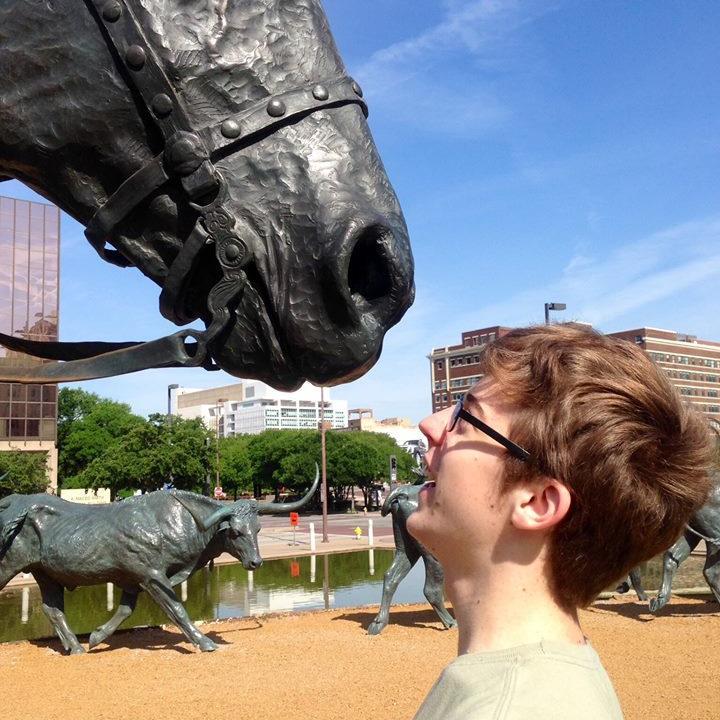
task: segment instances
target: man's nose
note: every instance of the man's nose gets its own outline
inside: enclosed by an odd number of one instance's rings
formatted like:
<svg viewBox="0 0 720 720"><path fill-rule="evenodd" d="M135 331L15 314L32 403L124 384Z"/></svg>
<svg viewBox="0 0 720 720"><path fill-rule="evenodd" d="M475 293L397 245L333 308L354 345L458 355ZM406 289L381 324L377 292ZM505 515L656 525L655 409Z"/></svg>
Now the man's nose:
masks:
<svg viewBox="0 0 720 720"><path fill-rule="evenodd" d="M443 440L449 415L452 411L452 408L447 408L431 415L422 420L418 427L428 440L428 447L437 446L441 444Z"/></svg>

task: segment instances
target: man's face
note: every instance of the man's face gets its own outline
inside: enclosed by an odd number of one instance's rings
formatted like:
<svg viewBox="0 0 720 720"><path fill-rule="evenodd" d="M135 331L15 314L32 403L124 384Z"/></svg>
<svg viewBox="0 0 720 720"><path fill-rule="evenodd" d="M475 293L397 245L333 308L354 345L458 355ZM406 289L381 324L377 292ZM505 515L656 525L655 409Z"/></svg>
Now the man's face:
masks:
<svg viewBox="0 0 720 720"><path fill-rule="evenodd" d="M420 428L429 441L425 461L430 481L420 493L418 510L408 519L408 530L420 541L445 565L472 560L471 556L489 558L498 537L509 521L510 506L507 495L500 494L506 448L461 418L451 432L445 431L454 408L449 408L430 416L421 422ZM465 409L504 436L508 435L512 418L512 410L502 399L495 383L486 378L471 389L465 399Z"/></svg>

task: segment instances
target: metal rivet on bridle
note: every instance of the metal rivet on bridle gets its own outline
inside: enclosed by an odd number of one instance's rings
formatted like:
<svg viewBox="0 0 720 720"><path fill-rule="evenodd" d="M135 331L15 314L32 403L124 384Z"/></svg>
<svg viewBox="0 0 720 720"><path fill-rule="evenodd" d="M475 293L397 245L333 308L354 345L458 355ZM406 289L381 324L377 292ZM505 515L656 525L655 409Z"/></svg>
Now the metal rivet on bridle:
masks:
<svg viewBox="0 0 720 720"><path fill-rule="evenodd" d="M363 97L363 92L361 88L357 82L353 80L351 87L353 91L357 95L360 97Z"/></svg>
<svg viewBox="0 0 720 720"><path fill-rule="evenodd" d="M156 116L161 117L166 117L173 111L173 104L171 99L168 95L161 93L153 97L152 104L152 108Z"/></svg>
<svg viewBox="0 0 720 720"><path fill-rule="evenodd" d="M230 119L223 121L220 129L222 134L225 138L232 139L239 137L241 133L241 129L240 125L237 121Z"/></svg>
<svg viewBox="0 0 720 720"><path fill-rule="evenodd" d="M270 116L275 117L279 117L283 116L286 112L286 106L284 102L277 99L273 99L268 103L267 108L267 112Z"/></svg>
<svg viewBox="0 0 720 720"><path fill-rule="evenodd" d="M235 261L242 255L242 251L241 247L233 243L229 243L225 249L225 257L231 262Z"/></svg>
<svg viewBox="0 0 720 720"><path fill-rule="evenodd" d="M139 70L145 65L146 55L144 49L138 45L132 45L126 50L125 59L129 67L134 70Z"/></svg>
<svg viewBox="0 0 720 720"><path fill-rule="evenodd" d="M314 98L319 101L324 101L328 99L329 93L326 87L320 84L318 84L313 88L312 93Z"/></svg>
<svg viewBox="0 0 720 720"><path fill-rule="evenodd" d="M102 10L102 18L109 22L114 22L118 20L122 14L122 7L120 3L115 0L111 0L105 4Z"/></svg>

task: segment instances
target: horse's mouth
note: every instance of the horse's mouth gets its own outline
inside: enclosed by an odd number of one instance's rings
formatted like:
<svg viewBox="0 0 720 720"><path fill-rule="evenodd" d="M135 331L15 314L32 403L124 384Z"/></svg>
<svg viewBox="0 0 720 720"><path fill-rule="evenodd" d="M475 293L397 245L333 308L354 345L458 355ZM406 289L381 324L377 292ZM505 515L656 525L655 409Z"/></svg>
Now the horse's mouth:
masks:
<svg viewBox="0 0 720 720"><path fill-rule="evenodd" d="M237 377L256 378L266 382L279 389L295 390L304 382L283 339L283 334L267 287L255 264L251 263L245 269L247 283L230 309L230 318L225 330L211 342L211 351L213 358L220 368Z"/></svg>

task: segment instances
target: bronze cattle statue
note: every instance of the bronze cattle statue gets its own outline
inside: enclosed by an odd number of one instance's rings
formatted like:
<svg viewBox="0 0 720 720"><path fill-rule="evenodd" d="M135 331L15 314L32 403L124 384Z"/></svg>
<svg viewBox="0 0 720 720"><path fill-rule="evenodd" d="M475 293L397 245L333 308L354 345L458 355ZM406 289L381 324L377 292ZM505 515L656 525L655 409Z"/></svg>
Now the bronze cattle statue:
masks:
<svg viewBox="0 0 720 720"><path fill-rule="evenodd" d="M409 516L417 510L420 485L401 485L389 492L381 510L381 516L392 513L395 550L393 561L384 576L382 598L379 612L367 629L369 635L379 635L389 622L389 612L393 596L401 582L421 557L425 566L424 595L437 614L446 629L456 626L456 621L445 608L443 590L444 575L441 565L431 553L408 532L406 523Z"/></svg>
<svg viewBox="0 0 720 720"><path fill-rule="evenodd" d="M250 571L262 564L257 542L260 514L283 514L300 508L312 498L319 484L319 472L315 481L307 494L295 504L259 503L253 500L225 503L184 491L159 491L104 505L85 505L69 502L48 494L12 495L0 501L0 590L19 572L31 572L40 588L44 611L66 650L75 655L84 651L70 627L64 612L64 588L112 582L123 590L116 614L90 635L90 649L107 639L133 611L140 591L146 591L190 641L202 651L213 651L217 645L194 626L173 588L223 552L231 553Z"/></svg>
<svg viewBox="0 0 720 720"><path fill-rule="evenodd" d="M48 2L6 1L0 4L0 176L18 178L88 227L85 234L103 259L124 267L133 266L162 288L159 310L178 326L202 319L206 331L186 330L150 343L40 343L0 335L0 342L9 348L59 362L0 371L0 381L57 382L103 377L153 367L204 366L292 390L306 380L319 384L343 383L366 372L378 359L385 332L400 319L414 298L413 262L403 216L368 129L363 91L345 71L319 0L55 0Z"/></svg>
<svg viewBox="0 0 720 720"><path fill-rule="evenodd" d="M649 609L651 613L657 613L668 603L671 597L673 579L678 568L704 539L706 556L703 572L704 578L716 601L720 603L720 474L715 471L713 488L706 503L693 514L682 536L663 554L662 563L663 572L660 586L657 596L649 600ZM617 590L621 592L627 592L631 584L640 600L647 601L647 596L643 587L640 568L636 568L630 573L629 583L625 582Z"/></svg>

